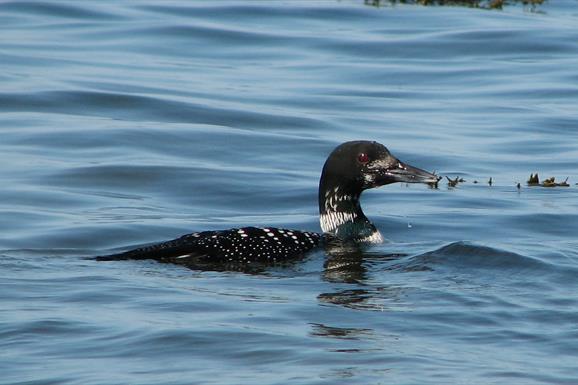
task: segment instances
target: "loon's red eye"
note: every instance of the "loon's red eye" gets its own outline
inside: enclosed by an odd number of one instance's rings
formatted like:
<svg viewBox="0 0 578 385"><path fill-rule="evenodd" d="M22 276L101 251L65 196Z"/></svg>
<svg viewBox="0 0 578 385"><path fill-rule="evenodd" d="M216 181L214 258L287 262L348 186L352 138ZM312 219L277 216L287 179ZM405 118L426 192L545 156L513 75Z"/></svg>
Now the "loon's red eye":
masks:
<svg viewBox="0 0 578 385"><path fill-rule="evenodd" d="M365 163L369 162L369 156L365 153L360 153L358 156L358 161L363 164L367 164Z"/></svg>

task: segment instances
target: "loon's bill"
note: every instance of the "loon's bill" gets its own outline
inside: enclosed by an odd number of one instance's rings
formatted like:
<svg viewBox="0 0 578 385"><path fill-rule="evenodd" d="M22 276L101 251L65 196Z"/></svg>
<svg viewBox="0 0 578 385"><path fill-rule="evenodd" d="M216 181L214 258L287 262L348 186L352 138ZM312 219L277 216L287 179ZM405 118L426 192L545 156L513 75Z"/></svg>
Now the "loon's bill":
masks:
<svg viewBox="0 0 578 385"><path fill-rule="evenodd" d="M333 150L326 161L321 174L319 186L319 202L320 224L324 234L311 232L268 227L247 227L216 231L207 231L188 234L172 240L115 254L96 257L99 261L138 259L149 259L186 265L192 267L209 264L249 264L253 262L273 263L293 260L324 243L324 239L331 239L331 242L374 243L381 242L383 238L380 233L364 214L360 205L360 196L364 190L398 182L435 184L441 177L418 168L405 164L390 154L386 147L376 142L368 141L353 141L344 143Z"/></svg>
<svg viewBox="0 0 578 385"><path fill-rule="evenodd" d="M440 177L421 169L406 164L400 161L396 167L387 172L395 179L395 182L408 183L427 183L425 184L437 183L440 179Z"/></svg>

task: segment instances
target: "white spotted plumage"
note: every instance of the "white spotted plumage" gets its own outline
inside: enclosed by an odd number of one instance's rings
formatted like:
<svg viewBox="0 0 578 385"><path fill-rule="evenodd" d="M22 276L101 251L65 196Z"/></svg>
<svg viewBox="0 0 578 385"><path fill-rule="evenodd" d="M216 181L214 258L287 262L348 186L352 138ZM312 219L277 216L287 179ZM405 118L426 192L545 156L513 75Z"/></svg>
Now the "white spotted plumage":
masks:
<svg viewBox="0 0 578 385"><path fill-rule="evenodd" d="M210 259L214 261L223 259L229 262L248 262L253 260L268 261L276 261L287 260L305 252L318 245L321 237L316 233L293 231L283 229L247 227L222 231L210 231L191 234L166 243L166 247L172 247L176 244L189 249L191 252L174 257L179 263L184 263L187 258L191 260L201 258ZM158 248L162 251L162 243Z"/></svg>

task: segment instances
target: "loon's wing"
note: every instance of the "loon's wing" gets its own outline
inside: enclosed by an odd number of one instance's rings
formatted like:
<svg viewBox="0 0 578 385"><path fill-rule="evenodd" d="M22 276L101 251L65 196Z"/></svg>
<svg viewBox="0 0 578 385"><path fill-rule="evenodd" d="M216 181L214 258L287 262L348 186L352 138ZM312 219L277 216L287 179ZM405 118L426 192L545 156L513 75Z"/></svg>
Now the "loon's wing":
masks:
<svg viewBox="0 0 578 385"><path fill-rule="evenodd" d="M165 242L139 248L116 254L95 257L99 261L125 260L132 259L152 259L163 262L169 262L183 264L191 264L199 260L211 263L244 263L259 262L272 263L290 260L318 246L322 235L312 232L307 232L274 228L266 228L247 227L227 230L199 232L185 235L179 238Z"/></svg>
<svg viewBox="0 0 578 385"><path fill-rule="evenodd" d="M198 256L203 256L202 250L193 243L195 242L190 242L187 238L195 236L200 233L192 233L176 239L164 242L141 247L123 252L120 253L94 257L98 261L132 260L153 259L161 261L169 260L183 256L191 256L194 254Z"/></svg>

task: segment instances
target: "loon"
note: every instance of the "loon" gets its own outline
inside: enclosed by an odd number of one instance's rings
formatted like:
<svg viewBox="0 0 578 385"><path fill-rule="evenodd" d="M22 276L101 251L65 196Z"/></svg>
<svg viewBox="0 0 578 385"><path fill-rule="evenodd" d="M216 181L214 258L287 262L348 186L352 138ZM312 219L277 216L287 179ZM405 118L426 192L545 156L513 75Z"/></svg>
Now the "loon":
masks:
<svg viewBox="0 0 578 385"><path fill-rule="evenodd" d="M323 244L335 241L346 244L379 243L383 241L382 235L363 213L360 204L361 193L365 190L397 182L435 184L441 178L434 174L403 163L391 154L385 146L374 141L350 141L340 145L333 150L325 162L320 178L318 195L321 233L266 227L247 227L224 230L196 232L168 241L115 254L95 257L99 261L138 259L150 259L193 267L200 264L238 264L245 265L253 262L270 264L292 260Z"/></svg>

